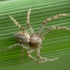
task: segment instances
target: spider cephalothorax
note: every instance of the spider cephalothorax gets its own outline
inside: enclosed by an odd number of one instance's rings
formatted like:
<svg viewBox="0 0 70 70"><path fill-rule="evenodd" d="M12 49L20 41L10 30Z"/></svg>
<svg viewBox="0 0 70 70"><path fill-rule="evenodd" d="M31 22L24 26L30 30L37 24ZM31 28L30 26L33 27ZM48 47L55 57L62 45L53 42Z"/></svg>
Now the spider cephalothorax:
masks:
<svg viewBox="0 0 70 70"><path fill-rule="evenodd" d="M5 49L3 51L9 50L8 50L13 48L17 46L21 46L21 55L20 55L21 60L23 62L22 56L23 56L23 51L24 49L29 50L27 51L27 54L29 58L33 59L34 61L38 63L42 63L47 61L53 61L59 58L53 58L53 59L44 58L40 56L40 48L41 48L41 44L42 44L42 39L44 35L46 35L50 31L55 29L66 29L66 30L70 30L70 28L64 26L52 26L47 29L45 31L43 31L43 28L47 22L52 21L52 20L56 19L62 16L70 16L70 14L60 14L53 16L54 17L48 18L48 19L44 20L43 24L41 26L37 33L34 32L33 28L30 25L29 19L30 19L30 11L31 11L31 9L29 9L28 13L27 13L27 23L26 23L30 32L28 32L25 30L25 28L22 27L21 25L19 25L19 23L13 17L9 15L9 17L18 26L18 28L20 28L22 31L20 31L15 34L14 35L16 41L19 43L15 44L13 46L8 47ZM36 51L37 55L38 58L40 59L40 61L35 58L30 54ZM43 32L42 31L43 31Z"/></svg>
<svg viewBox="0 0 70 70"><path fill-rule="evenodd" d="M42 39L37 35L36 34L32 34L30 37L30 39L29 43L30 47L37 48L38 48L38 45L42 43Z"/></svg>

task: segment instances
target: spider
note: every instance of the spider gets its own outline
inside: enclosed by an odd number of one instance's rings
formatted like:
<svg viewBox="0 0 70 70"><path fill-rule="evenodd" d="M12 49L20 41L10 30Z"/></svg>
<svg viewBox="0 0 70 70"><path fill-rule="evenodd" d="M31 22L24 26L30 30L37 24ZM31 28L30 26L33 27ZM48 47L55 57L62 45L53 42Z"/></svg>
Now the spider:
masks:
<svg viewBox="0 0 70 70"><path fill-rule="evenodd" d="M14 34L14 36L15 40L19 43L17 43L13 45L8 47L1 52L4 52L18 46L22 47L21 48L21 52L20 56L21 62L23 62L23 58L22 60L23 55L23 51L26 50L27 50L26 54L28 54L26 55L37 63L40 63L53 61L59 59L57 58L53 58L51 59L42 57L41 55L40 57L40 50L42 46L41 47L43 38L44 34L45 35L52 30L59 29L63 29L70 30L70 28L63 26L52 26L47 29L44 31L43 30L43 29L47 22L51 21L63 16L70 16L70 14L59 14L54 16L50 18L48 18L45 20L44 21L39 29L37 33L35 33L35 32L31 26L30 23L29 19L30 21L30 15L31 9L29 9L27 13L27 23L26 23L29 30L29 32L24 28L20 25L19 24L13 17L9 15L9 17L16 25L20 30L21 28L21 31L18 31L18 32ZM36 52L36 54L38 58L39 59L37 59L30 54L34 52Z"/></svg>

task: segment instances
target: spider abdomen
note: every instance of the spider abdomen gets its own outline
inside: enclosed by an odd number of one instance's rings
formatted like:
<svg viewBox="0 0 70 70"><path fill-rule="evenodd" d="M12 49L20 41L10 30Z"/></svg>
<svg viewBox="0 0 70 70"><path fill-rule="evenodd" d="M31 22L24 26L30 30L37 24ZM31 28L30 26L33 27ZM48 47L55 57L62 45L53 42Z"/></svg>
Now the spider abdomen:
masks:
<svg viewBox="0 0 70 70"><path fill-rule="evenodd" d="M25 32L20 31L15 34L14 35L14 36L17 42L18 41L20 43L24 44L28 44L30 40L30 38L29 34Z"/></svg>

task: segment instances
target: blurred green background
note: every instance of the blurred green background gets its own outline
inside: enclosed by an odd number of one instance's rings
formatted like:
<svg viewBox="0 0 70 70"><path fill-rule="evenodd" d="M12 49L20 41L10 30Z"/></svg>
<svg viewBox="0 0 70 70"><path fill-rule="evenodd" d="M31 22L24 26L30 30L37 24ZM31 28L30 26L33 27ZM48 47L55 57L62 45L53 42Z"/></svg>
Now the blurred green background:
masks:
<svg viewBox="0 0 70 70"><path fill-rule="evenodd" d="M62 58L56 61L44 63L42 64L31 63L23 65L22 64L13 66L0 68L0 70L70 70L70 56L68 56L63 58Z"/></svg>
<svg viewBox="0 0 70 70"><path fill-rule="evenodd" d="M7 47L16 43L18 43L14 40L13 35L13 34L17 32L18 31L20 31L16 26L10 19L8 16L9 15L10 15L16 19L23 27L27 28L25 22L26 24L26 14L29 8L31 8L32 9L31 14L30 24L31 24L35 31L37 31L37 30L40 26L43 21L47 18L51 17L57 14L64 13L70 13L70 0L58 0L60 1L52 0L34 0L36 1L30 0L5 0L4 2L4 0L0 2L0 50L1 50ZM70 70L70 41L70 32L66 30L55 30L53 31L52 31L45 36L45 40L44 40L42 45L43 47L42 51L41 49L41 54L43 57L52 58L58 57L59 59L55 61L51 62L47 62L42 64L37 64L32 61L32 60L27 57L25 52L23 53L24 57L23 55L24 64L22 65L19 58L20 54L20 47L18 47L4 53L1 53L0 56L0 70L2 69L7 70L5 69L10 70L8 69L12 70L16 70L15 69L19 70L26 69L26 70L28 69L32 70L36 69L45 70ZM53 25L60 26L66 26L70 28L70 17L62 17L60 18L55 20L51 22L50 22L46 25L44 30L49 27ZM33 55L35 56L35 52ZM5 68L2 68L3 67Z"/></svg>

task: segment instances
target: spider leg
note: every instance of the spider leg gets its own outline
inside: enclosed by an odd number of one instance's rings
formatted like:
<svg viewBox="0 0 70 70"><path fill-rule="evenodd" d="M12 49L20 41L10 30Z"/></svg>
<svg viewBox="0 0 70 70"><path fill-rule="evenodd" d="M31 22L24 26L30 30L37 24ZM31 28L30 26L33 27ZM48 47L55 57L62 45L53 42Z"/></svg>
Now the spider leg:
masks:
<svg viewBox="0 0 70 70"><path fill-rule="evenodd" d="M62 29L70 30L70 28L63 26L52 26L50 27L43 32L41 36L43 37L45 35L49 32L53 30L57 30Z"/></svg>
<svg viewBox="0 0 70 70"><path fill-rule="evenodd" d="M44 60L44 58L40 56L40 48L38 48L36 49L37 55L37 56L40 60Z"/></svg>
<svg viewBox="0 0 70 70"><path fill-rule="evenodd" d="M23 56L24 48L21 48L20 59L23 64Z"/></svg>
<svg viewBox="0 0 70 70"><path fill-rule="evenodd" d="M28 27L30 32L33 33L35 33L33 29L30 24L30 14L31 10L30 8L27 14L27 23L26 23Z"/></svg>
<svg viewBox="0 0 70 70"><path fill-rule="evenodd" d="M54 58L50 59L44 58L43 61L37 62L39 63L50 62L58 59L59 58Z"/></svg>
<svg viewBox="0 0 70 70"><path fill-rule="evenodd" d="M25 29L20 25L19 24L13 17L9 15L9 18L17 25L15 26L19 26L17 27L24 31Z"/></svg>
<svg viewBox="0 0 70 70"><path fill-rule="evenodd" d="M60 14L56 15L52 17L45 20L44 21L41 26L37 33L39 36L42 31L47 22L51 21L63 16L70 16L70 14Z"/></svg>
<svg viewBox="0 0 70 70"><path fill-rule="evenodd" d="M25 48L26 46L25 47L22 43L21 45L22 49L21 47L20 59L23 64L23 55L24 49L27 49Z"/></svg>
<svg viewBox="0 0 70 70"><path fill-rule="evenodd" d="M59 58L54 58L50 59L46 58L40 56L40 48L38 48L37 51L37 57L42 61L37 62L40 63L53 61L58 59Z"/></svg>
<svg viewBox="0 0 70 70"><path fill-rule="evenodd" d="M21 46L21 44L15 44L13 45L8 47L1 51L2 52L6 52L6 51L14 48L18 46Z"/></svg>
<svg viewBox="0 0 70 70"><path fill-rule="evenodd" d="M35 62L39 63L38 60L37 60L30 54L32 53L36 50L34 49L32 49L28 51L27 52L28 57L35 61Z"/></svg>

